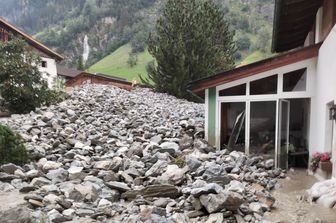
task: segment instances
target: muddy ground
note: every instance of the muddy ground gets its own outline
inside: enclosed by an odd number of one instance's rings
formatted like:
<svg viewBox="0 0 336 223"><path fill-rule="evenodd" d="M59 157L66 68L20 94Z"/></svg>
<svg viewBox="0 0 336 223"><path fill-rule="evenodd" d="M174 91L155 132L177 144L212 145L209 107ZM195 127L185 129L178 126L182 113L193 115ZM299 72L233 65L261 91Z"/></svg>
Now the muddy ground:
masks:
<svg viewBox="0 0 336 223"><path fill-rule="evenodd" d="M325 208L320 205L314 203L312 204L308 201L306 191L308 189L317 181L315 177L307 175L306 170L300 169L289 171L287 179L280 180L280 188L272 192L276 200L274 207L271 213L264 218L272 222L285 223L336 223L336 208L330 209Z"/></svg>

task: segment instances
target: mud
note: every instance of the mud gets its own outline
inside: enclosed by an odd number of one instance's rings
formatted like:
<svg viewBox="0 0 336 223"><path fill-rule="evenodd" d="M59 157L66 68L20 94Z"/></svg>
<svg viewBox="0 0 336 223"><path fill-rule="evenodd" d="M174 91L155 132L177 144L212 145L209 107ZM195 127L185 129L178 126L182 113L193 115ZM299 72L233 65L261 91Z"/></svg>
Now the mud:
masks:
<svg viewBox="0 0 336 223"><path fill-rule="evenodd" d="M306 170L299 169L292 171L294 170L288 172L288 177L279 181L280 187L279 189L273 191L273 195L276 199L272 212L267 215L265 219L273 222L282 223L336 223L336 208L328 209L320 205L310 202L307 195L306 190L310 188L317 181L315 177L307 175Z"/></svg>

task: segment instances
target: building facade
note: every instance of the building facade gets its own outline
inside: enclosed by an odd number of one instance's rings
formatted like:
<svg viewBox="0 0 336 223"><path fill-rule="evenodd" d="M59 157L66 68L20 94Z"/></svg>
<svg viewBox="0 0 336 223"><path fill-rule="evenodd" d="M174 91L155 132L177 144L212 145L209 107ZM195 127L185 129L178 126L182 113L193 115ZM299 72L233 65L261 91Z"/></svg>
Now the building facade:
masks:
<svg viewBox="0 0 336 223"><path fill-rule="evenodd" d="M1 18L0 19L0 41L8 41L11 35L19 37L26 41L29 47L30 48L26 50L32 50L38 54L41 58L41 63L38 67L40 72L50 88L53 88L57 77L57 72L56 63L64 59L63 56L39 42L29 35L13 25Z"/></svg>
<svg viewBox="0 0 336 223"><path fill-rule="evenodd" d="M221 73L215 76L196 81L190 84L190 89L195 93L205 98L206 114L206 137L210 143L218 148L226 148L245 152L249 154L259 154L265 157L274 159L277 166L284 168L293 167L308 167L309 159L315 152L328 152L332 154L332 160L334 168L333 175L336 176L336 129L335 125L336 77L336 26L336 4L334 0L317 1L313 0L276 0L272 49L277 55L271 58ZM322 171L319 175L326 178L331 177L331 173Z"/></svg>

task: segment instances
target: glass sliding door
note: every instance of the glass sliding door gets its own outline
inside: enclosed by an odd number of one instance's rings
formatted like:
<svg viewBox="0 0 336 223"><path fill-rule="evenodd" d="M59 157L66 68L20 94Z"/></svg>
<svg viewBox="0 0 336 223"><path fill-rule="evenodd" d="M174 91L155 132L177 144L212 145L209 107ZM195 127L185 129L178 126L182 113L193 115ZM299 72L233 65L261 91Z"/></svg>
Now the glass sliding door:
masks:
<svg viewBox="0 0 336 223"><path fill-rule="evenodd" d="M288 167L288 157L289 137L289 133L290 113L290 101L281 99L280 101L279 99L279 121L278 140L277 161L279 167L283 169L287 169Z"/></svg>
<svg viewBox="0 0 336 223"><path fill-rule="evenodd" d="M250 129L249 150L250 154L255 154L264 156L265 159L275 159L275 151L276 129L276 101L252 101L250 104Z"/></svg>
<svg viewBox="0 0 336 223"><path fill-rule="evenodd" d="M221 125L220 130L221 148L225 149L229 149L231 151L235 150L238 151L245 152L245 113L246 108L245 106L246 102L229 102L227 103L221 103Z"/></svg>

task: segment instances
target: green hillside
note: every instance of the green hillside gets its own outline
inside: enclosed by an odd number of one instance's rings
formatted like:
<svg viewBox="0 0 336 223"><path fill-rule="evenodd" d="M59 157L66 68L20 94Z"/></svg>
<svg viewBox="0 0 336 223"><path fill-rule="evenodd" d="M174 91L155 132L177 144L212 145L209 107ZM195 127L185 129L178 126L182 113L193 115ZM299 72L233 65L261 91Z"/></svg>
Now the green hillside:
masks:
<svg viewBox="0 0 336 223"><path fill-rule="evenodd" d="M121 47L89 68L88 71L95 73L100 73L126 78L127 80L131 80L135 78L140 81L139 75L141 74L143 77L147 77L146 67L147 63L153 60L153 59L147 50L142 53L138 53L137 56L138 60L136 65L132 67L129 66L127 62L129 57L129 53L131 52L131 46L128 44Z"/></svg>
<svg viewBox="0 0 336 223"><path fill-rule="evenodd" d="M124 78L131 81L135 78L140 83L139 73L143 77L147 77L146 66L149 62L153 60L153 57L149 54L147 50L145 52L137 54L138 60L137 65L130 67L127 62L129 57L129 53L131 52L131 46L128 44L121 47L114 52L104 58L89 68L88 71L94 73L100 73L119 77ZM248 51L245 55L244 53L242 60L237 63L237 66L240 66L248 64L264 59L270 55L268 55L259 51L256 51L250 55Z"/></svg>

